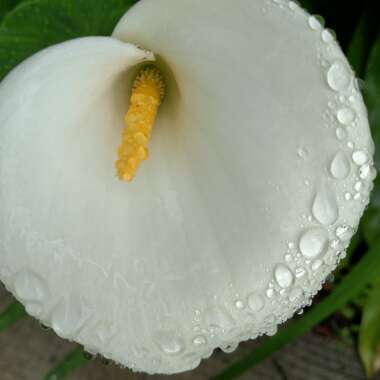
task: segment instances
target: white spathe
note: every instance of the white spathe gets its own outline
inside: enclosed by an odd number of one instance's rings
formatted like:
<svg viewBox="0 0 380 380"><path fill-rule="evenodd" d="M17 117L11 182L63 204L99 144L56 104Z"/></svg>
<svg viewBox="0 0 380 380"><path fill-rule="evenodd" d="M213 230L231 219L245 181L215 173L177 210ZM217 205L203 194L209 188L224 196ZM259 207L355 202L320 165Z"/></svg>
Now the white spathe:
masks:
<svg viewBox="0 0 380 380"><path fill-rule="evenodd" d="M131 368L152 373L173 373L192 369L218 345L227 350L240 341L263 333L274 334L277 324L287 319L299 308L307 304L336 265L357 226L369 196L374 172L372 168L373 147L365 107L349 64L331 34L293 2L256 0L142 0L123 17L111 38L84 38L47 49L20 65L0 84L0 278L31 313L64 337L80 342L90 351L101 354ZM133 46L129 42L154 52L167 77L168 89L151 142L151 156L130 185L116 179L114 165L128 103L130 84L138 64L155 59L152 54ZM342 125L337 114L342 109L349 109L351 117ZM351 157L368 157L360 164Z"/></svg>

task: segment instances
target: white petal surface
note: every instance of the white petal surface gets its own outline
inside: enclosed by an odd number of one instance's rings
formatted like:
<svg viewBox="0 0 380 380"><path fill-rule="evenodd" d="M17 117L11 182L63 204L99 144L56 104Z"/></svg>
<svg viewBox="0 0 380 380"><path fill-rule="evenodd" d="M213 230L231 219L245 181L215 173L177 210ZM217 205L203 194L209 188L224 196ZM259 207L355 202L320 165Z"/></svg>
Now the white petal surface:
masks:
<svg viewBox="0 0 380 380"><path fill-rule="evenodd" d="M60 335L85 344L87 348L133 368L150 372L172 373L193 368L218 345L228 350L241 340L264 333L274 334L277 324L289 318L298 308L306 304L336 263L354 231L368 199L372 176L371 162L373 151L365 107L347 62L337 44L322 29L321 25L292 3L257 0L142 0L128 13L115 30L115 37L154 51L174 75L153 136L151 158L143 166L132 185L118 182L113 167L127 101L129 77L124 70L152 56L131 46L104 39L87 39L58 46L38 55L14 71L0 86L0 242L1 278L33 315L52 327Z"/></svg>

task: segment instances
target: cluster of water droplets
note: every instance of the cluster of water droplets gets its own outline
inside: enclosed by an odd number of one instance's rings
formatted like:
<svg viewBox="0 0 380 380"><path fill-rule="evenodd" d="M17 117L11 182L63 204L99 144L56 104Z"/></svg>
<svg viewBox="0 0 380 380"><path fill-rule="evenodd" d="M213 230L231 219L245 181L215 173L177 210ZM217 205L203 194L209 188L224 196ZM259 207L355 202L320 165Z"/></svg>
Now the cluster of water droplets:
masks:
<svg viewBox="0 0 380 380"><path fill-rule="evenodd" d="M324 280L344 255L349 241L355 231L355 227L347 223L341 215L340 199L352 202L368 203L368 196L375 173L371 157L365 149L356 146L349 138L362 116L355 107L359 94L358 84L346 62L332 55L336 41L334 31L324 28L323 19L317 16L309 16L306 27L319 35L321 44L318 59L324 75L326 85L331 92L324 118L327 127L332 127L336 130L332 134L337 141L337 148L327 160L326 165L328 177L315 192L308 179L304 182L312 190L309 224L285 245L283 260L275 264L272 270L271 277L264 290L255 290L244 296L236 295L230 305L218 304L194 311L192 330L187 339L172 328L157 329L152 338L159 350L170 358L181 356L194 368L199 364L199 357L207 358L212 354L213 348L218 346L226 352L233 352L240 340L257 337L263 333L270 335L276 334L278 324L287 319L301 308L311 303L311 298L321 287ZM71 338L75 338L91 318L91 312L79 295L69 295L53 306L48 319L49 323L60 336ZM40 317L49 294L47 284L33 271L23 271L14 275L12 282L13 291L17 298L24 303L28 312L36 317ZM111 322L101 321L93 326L93 347L106 346L115 338L117 329ZM300 9L298 2L281 0L267 0L271 3L294 12ZM233 334L238 330L237 323L241 323L242 315L251 322L249 333ZM306 147L299 147L296 152L299 158L306 161L310 153ZM337 194L334 183L344 183L346 189L343 194ZM143 357L148 353L148 349L140 348L135 357ZM264 320L255 320L258 315L263 316ZM233 340L223 338L234 336Z"/></svg>
<svg viewBox="0 0 380 380"><path fill-rule="evenodd" d="M235 318L229 308L222 306L215 306L203 311L195 310L193 333L191 342L186 343L172 333L171 340L162 340L161 349L169 355L184 354L186 345L201 351L204 358L209 357L213 351L208 348L218 346L226 352L232 352L237 346L236 342L263 334L272 335L276 333L278 324L286 320L295 313L302 313L302 308L311 304L311 299L321 288L323 283L344 256L350 240L356 229L345 221L341 199L359 201L368 203L368 196L375 173L371 159L367 152L354 144L349 138L351 130L356 127L362 116L355 107L360 93L357 81L345 60L333 56L333 52L337 50L334 30L324 29L324 20L319 16L310 16L307 21L307 27L320 36L320 48L318 58L324 74L326 86L331 90L331 100L328 101L327 110L323 117L328 128L335 128L334 137L337 141L337 149L326 162L327 177L312 196L310 215L307 219L309 223L293 241L287 243L283 261L274 265L271 279L263 291L254 291L243 297L237 295L232 302L233 307L240 316ZM244 320L244 316L249 316L253 322L249 333L236 336L234 341L223 342L223 334L231 336L237 322ZM271 4L294 12L300 9L298 2L281 0L268 0L267 5ZM296 151L299 158L305 161L309 158L309 149L300 146ZM340 188L334 184L344 183L344 188L351 187L352 193L347 191L342 195L335 189ZM259 322L260 330L255 327L255 315L264 315L264 319ZM312 190L309 179L304 182ZM263 12L269 12L266 7Z"/></svg>

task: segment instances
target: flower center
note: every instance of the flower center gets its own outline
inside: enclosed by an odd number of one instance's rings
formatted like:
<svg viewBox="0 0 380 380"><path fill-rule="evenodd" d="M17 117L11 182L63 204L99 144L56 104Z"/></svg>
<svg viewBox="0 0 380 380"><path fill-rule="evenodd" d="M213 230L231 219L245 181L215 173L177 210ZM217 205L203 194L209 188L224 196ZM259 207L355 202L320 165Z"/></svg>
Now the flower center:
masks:
<svg viewBox="0 0 380 380"><path fill-rule="evenodd" d="M141 163L149 157L149 153L148 146L153 126L157 116L158 109L161 103L165 93L165 85L161 73L155 67L149 66L139 71L135 80L133 86L129 109L125 117L125 122L126 126L123 132L122 141L121 145L118 151L118 159L115 165L119 179L125 181L132 181Z"/></svg>

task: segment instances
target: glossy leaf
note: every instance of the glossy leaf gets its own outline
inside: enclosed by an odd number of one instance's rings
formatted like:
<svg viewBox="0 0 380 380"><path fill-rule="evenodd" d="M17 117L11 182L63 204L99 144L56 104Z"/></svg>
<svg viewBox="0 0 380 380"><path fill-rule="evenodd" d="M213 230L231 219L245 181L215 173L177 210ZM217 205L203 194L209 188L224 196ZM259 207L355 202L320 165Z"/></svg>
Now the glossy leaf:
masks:
<svg viewBox="0 0 380 380"><path fill-rule="evenodd" d="M374 286L371 291L367 302L363 311L362 321L359 334L359 352L363 362L368 377L374 376L376 361L380 359L380 280L378 279L374 284Z"/></svg>
<svg viewBox="0 0 380 380"><path fill-rule="evenodd" d="M0 80L14 67L26 58L40 50L51 45L71 39L85 36L110 35L117 22L130 6L134 4L136 0L109 0L105 1L89 0L38 0L36 1L29 1L20 5L13 11L7 14L0 29Z"/></svg>
<svg viewBox="0 0 380 380"><path fill-rule="evenodd" d="M1 314L0 315L0 332L6 329L14 324L25 316L27 315L25 310L23 306L18 302L17 301L13 303Z"/></svg>
<svg viewBox="0 0 380 380"><path fill-rule="evenodd" d="M213 378L213 380L227 380L236 378L243 374L244 372L257 365L286 345L300 337L310 330L329 316L341 308L354 298L377 276L380 271L380 240L378 240L340 284L336 288L333 293L319 304L314 306L309 312L305 314L298 320L285 327L274 336L269 338L255 350L224 371L220 374Z"/></svg>

